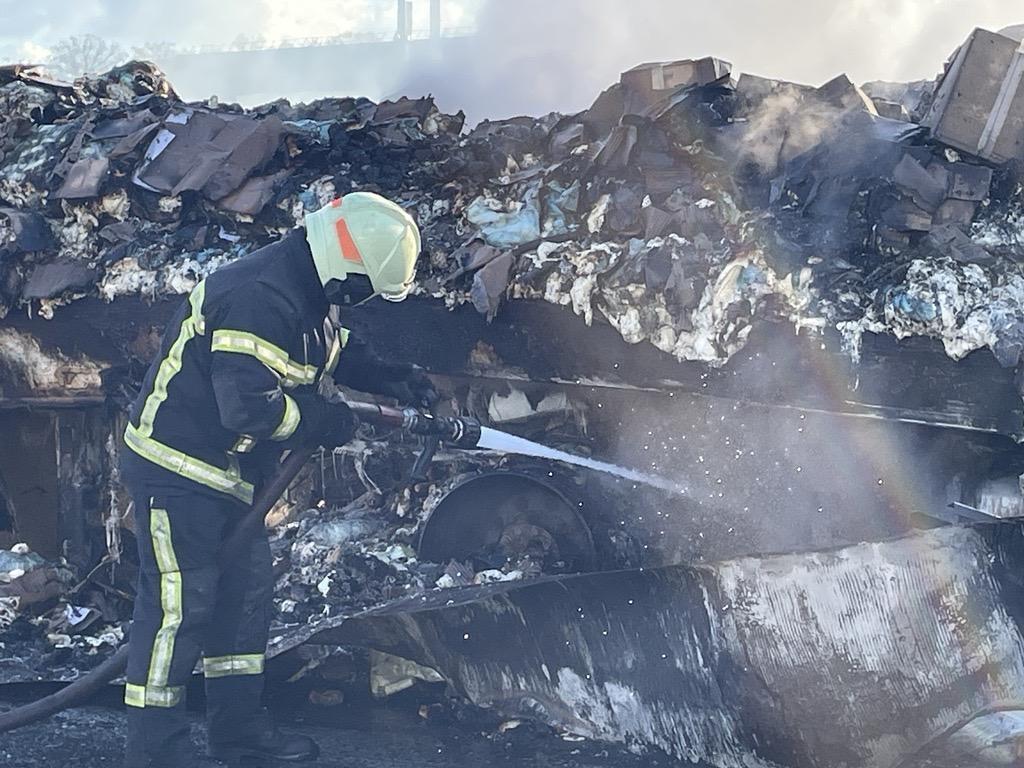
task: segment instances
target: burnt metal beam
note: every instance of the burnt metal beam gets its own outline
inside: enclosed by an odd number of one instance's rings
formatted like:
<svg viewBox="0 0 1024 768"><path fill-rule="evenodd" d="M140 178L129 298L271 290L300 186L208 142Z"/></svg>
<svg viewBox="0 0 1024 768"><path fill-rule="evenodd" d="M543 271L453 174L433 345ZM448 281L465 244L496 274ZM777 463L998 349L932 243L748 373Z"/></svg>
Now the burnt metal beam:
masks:
<svg viewBox="0 0 1024 768"><path fill-rule="evenodd" d="M104 405L108 401L104 395L88 395L86 396L33 396L0 398L0 410L24 409L29 410L55 410L92 408Z"/></svg>
<svg viewBox="0 0 1024 768"><path fill-rule="evenodd" d="M564 308L543 302L517 301L505 303L498 321L490 323L467 305L449 312L440 302L415 297L398 306L366 305L351 317L352 328L391 355L419 363L438 373L475 373L470 353L486 344L507 371L519 371L532 380L588 383L599 382L610 386L676 390L771 405L780 405L869 417L886 418L1024 437L1024 404L1014 384L1014 371L1002 368L991 353L982 349L957 362L948 357L937 340L917 338L900 341L890 336L866 334L859 364L854 364L834 334L796 333L790 324L756 324L746 347L722 367L679 361L646 343L628 345L613 327L598 318L591 327Z"/></svg>
<svg viewBox="0 0 1024 768"><path fill-rule="evenodd" d="M990 351L980 349L959 362L948 358L938 340L915 338L900 341L888 335L865 334L860 363L855 365L834 334L796 333L791 325L765 323L755 326L746 347L722 367L679 361L648 344L627 345L616 330L598 317L591 328L565 308L534 300L506 302L497 321L489 323L469 305L449 311L442 302L414 296L402 304L369 303L345 318L346 324L374 344L384 356L419 363L435 373L451 375L503 375L511 372L538 382L597 383L610 387L672 390L762 404L924 424L1024 438L1024 403L1014 383L1014 371L1001 367ZM109 304L96 299L83 299L60 309L52 320L9 317L4 323L35 336L42 345L119 366L146 361L145 342L164 326L181 299L175 297L152 304L136 298L123 298ZM473 352L486 345L500 362L495 370L485 370L472 362Z"/></svg>

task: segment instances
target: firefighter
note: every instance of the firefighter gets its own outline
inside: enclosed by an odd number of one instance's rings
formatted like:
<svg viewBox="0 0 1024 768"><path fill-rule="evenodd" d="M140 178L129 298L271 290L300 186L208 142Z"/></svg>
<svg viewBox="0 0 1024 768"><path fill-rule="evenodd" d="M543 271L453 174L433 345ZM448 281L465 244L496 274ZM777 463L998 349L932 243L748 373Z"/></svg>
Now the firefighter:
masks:
<svg viewBox="0 0 1024 768"><path fill-rule="evenodd" d="M270 548L265 536L260 535L229 563L219 562L219 549L287 448L301 445L339 446L351 439L356 424L348 406L321 398L318 387L326 379L364 391L429 403L436 395L428 379L415 366L386 363L338 323L340 313L375 296L402 301L412 286L421 237L415 223L401 207L372 193L352 193L307 217L305 227L200 281L168 326L159 356L148 371L124 435L122 477L133 496L140 563L140 573L131 634L125 700L128 710L127 767L191 766L188 724L184 712L184 690L200 658L205 677L210 756L230 763L249 759L295 761L315 759L319 749L310 738L277 732L260 705L273 585Z"/></svg>

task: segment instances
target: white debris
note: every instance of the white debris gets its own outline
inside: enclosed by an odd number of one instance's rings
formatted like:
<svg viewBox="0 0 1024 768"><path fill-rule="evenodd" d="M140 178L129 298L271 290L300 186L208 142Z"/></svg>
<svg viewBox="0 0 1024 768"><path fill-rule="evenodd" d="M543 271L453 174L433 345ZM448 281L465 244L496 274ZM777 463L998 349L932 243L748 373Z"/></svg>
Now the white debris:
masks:
<svg viewBox="0 0 1024 768"><path fill-rule="evenodd" d="M206 258L202 263L193 257L176 261L156 271L142 268L137 257L127 257L107 267L105 274L98 287L99 295L109 303L120 296L140 296L152 300L158 296L187 294L203 279L222 267L241 257L241 253L223 252Z"/></svg>
<svg viewBox="0 0 1024 768"><path fill-rule="evenodd" d="M382 526L378 521L367 519L352 519L348 520L341 520L325 521L314 526L308 531L307 536L321 546L328 547L345 545L367 537L380 530Z"/></svg>
<svg viewBox="0 0 1024 768"><path fill-rule="evenodd" d="M496 569L479 571L474 578L473 583L477 585L496 583L509 582L523 580L525 576L524 572L519 570L512 570L507 573Z"/></svg>
<svg viewBox="0 0 1024 768"><path fill-rule="evenodd" d="M541 239L541 229L540 214L538 205L539 189L535 184L527 192L522 201L503 202L493 197L483 196L476 198L466 209L466 217L469 222L479 228L481 234L487 244L499 248L510 248Z"/></svg>
<svg viewBox="0 0 1024 768"><path fill-rule="evenodd" d="M972 240L977 244L983 247L994 250L1005 249L1024 249L1024 210L1017 206L998 220L991 220L976 222L972 229Z"/></svg>
<svg viewBox="0 0 1024 768"><path fill-rule="evenodd" d="M611 242L584 247L570 241L546 252L546 259L557 258L558 267L548 275L542 291L531 293L524 287L515 293L561 305L568 305L590 325L596 309L631 345L646 341L682 361L701 361L719 366L743 347L758 315L765 315L768 297L773 297L772 310L783 318L813 328L820 328L823 320L813 313L812 273L808 268L795 275L778 276L759 250L711 269L711 279L692 308L669 307L666 291L650 291L639 274L624 285L618 277L632 262L641 261L654 249L669 249L674 264L692 251L692 243L673 235L645 242L637 240L627 246ZM750 308L747 312L735 313L736 307Z"/></svg>
<svg viewBox="0 0 1024 768"><path fill-rule="evenodd" d="M329 595L332 584L332 580L331 576L325 576L317 585L317 589L320 594L326 598Z"/></svg>
<svg viewBox="0 0 1024 768"><path fill-rule="evenodd" d="M175 214L181 209L183 204L180 196L162 196L158 201L158 208L162 213L169 214Z"/></svg>
<svg viewBox="0 0 1024 768"><path fill-rule="evenodd" d="M904 279L890 288L881 302L873 302L861 318L837 323L846 347L857 360L863 332L890 333L901 340L916 335L941 340L948 356L958 360L978 349L994 347L1000 339L1012 333L1020 333L1018 328L1024 315L1024 271L1019 266L988 268L975 264L962 264L952 260L938 261L913 261Z"/></svg>
<svg viewBox="0 0 1024 768"><path fill-rule="evenodd" d="M32 391L57 391L65 394L92 391L99 392L102 388L101 374L103 370L101 365L84 357L71 358L57 351L43 350L35 337L9 328L0 328L0 368L5 369L9 381L21 383Z"/></svg>
<svg viewBox="0 0 1024 768"><path fill-rule="evenodd" d="M57 228L57 234L60 245L60 254L63 258L85 260L95 257L97 244L95 233L99 226L99 220L89 207L82 205L72 206L65 203L65 217L63 225Z"/></svg>
<svg viewBox="0 0 1024 768"><path fill-rule="evenodd" d="M125 221L128 217L130 213L130 200L127 192L123 189L119 189L114 192L103 197L100 201L99 206L101 211L106 215L118 221Z"/></svg>
<svg viewBox="0 0 1024 768"><path fill-rule="evenodd" d="M142 269L135 257L128 257L113 264L108 267L98 287L100 295L105 301L110 302L120 296L137 295L149 298L154 298L159 290L159 276L156 271Z"/></svg>
<svg viewBox="0 0 1024 768"><path fill-rule="evenodd" d="M598 234L603 228L611 203L611 194L604 194L597 201L587 218L587 230L592 234Z"/></svg>
<svg viewBox="0 0 1024 768"><path fill-rule="evenodd" d="M71 636L63 633L51 633L46 636L48 640L56 649L66 649L77 648L89 650L90 654L98 652L103 647L117 648L124 642L124 630L119 626L106 626L96 636L80 635Z"/></svg>
<svg viewBox="0 0 1024 768"><path fill-rule="evenodd" d="M387 546L384 550L371 551L370 555L400 571L406 571L410 565L415 564L417 560L415 552L411 547L405 544L398 543Z"/></svg>
<svg viewBox="0 0 1024 768"><path fill-rule="evenodd" d="M14 597L0 597L0 631L5 631L12 625L17 618L20 605L20 597L12 596Z"/></svg>

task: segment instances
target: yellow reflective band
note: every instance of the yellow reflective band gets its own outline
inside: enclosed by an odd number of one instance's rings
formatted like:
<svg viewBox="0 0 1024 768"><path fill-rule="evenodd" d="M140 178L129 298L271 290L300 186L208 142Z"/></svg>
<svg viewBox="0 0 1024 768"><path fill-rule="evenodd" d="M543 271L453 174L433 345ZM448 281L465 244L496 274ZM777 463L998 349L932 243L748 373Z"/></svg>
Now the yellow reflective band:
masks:
<svg viewBox="0 0 1024 768"><path fill-rule="evenodd" d="M271 436L271 440L280 441L288 439L294 434L300 423L301 415L299 408L293 399L285 393L284 397L285 403L285 411L281 423Z"/></svg>
<svg viewBox="0 0 1024 768"><path fill-rule="evenodd" d="M325 377L333 375L339 360L343 345L338 337L335 335L326 363L323 376Z"/></svg>
<svg viewBox="0 0 1024 768"><path fill-rule="evenodd" d="M264 670L264 654L250 654L248 655L237 655L218 657L204 658L203 663L204 677L209 678L218 678L232 676L257 675L262 674Z"/></svg>
<svg viewBox="0 0 1024 768"><path fill-rule="evenodd" d="M285 383L291 385L308 385L315 382L317 371L315 366L301 365L291 360L286 352L279 347L251 333L235 330L220 329L213 332L211 349L215 352L225 352L249 355L257 359L284 379Z"/></svg>
<svg viewBox="0 0 1024 768"><path fill-rule="evenodd" d="M202 312L205 295L205 281L199 283L193 290L189 298L191 314L183 320L178 337L172 345L159 367L155 378L153 390L146 401L140 418L139 429L141 436L148 438L153 434L153 426L158 410L167 397L169 384L181 369L184 351L188 342L197 335L203 335L205 331L205 324Z"/></svg>
<svg viewBox="0 0 1024 768"><path fill-rule="evenodd" d="M350 336L349 328L339 327L333 341L324 372L324 377L333 375L339 361L341 352L348 343Z"/></svg>
<svg viewBox="0 0 1024 768"><path fill-rule="evenodd" d="M162 622L154 641L150 664L147 686L159 689L167 687L177 632L182 622L182 578L172 543L169 517L166 510L153 508L150 511L150 535L160 576L160 595L163 614Z"/></svg>
<svg viewBox="0 0 1024 768"><path fill-rule="evenodd" d="M228 470L216 467L142 435L140 430L129 424L124 435L126 445L140 456L173 473L236 498L248 504L253 503L254 489L252 484L242 480L236 463Z"/></svg>
<svg viewBox="0 0 1024 768"><path fill-rule="evenodd" d="M124 700L126 705L137 708L153 707L168 708L176 706L184 699L184 687L165 687L161 688L131 684L126 684Z"/></svg>

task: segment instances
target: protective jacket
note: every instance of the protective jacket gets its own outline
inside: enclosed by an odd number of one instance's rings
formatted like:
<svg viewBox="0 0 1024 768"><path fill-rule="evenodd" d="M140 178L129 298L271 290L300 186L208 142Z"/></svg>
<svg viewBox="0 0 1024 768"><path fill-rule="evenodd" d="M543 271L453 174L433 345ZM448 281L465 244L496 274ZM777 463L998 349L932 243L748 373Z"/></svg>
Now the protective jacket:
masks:
<svg viewBox="0 0 1024 768"><path fill-rule="evenodd" d="M266 471L285 449L303 437L303 421L296 393L314 391L325 376L340 384L369 392L386 392L386 382L402 377L402 367L384 363L345 329L333 322L303 229L299 230L220 270L198 284L169 324L159 355L148 372L126 428L122 472L128 487L175 488L227 496L249 504Z"/></svg>

